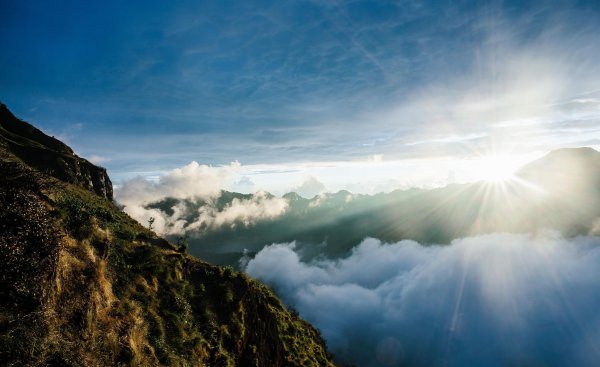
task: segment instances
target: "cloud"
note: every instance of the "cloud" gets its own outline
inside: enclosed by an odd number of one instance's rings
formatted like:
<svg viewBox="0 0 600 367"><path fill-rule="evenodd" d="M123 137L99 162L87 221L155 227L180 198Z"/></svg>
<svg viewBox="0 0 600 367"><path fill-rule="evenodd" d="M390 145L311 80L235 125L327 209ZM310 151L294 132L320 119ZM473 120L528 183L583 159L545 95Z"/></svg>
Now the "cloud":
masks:
<svg viewBox="0 0 600 367"><path fill-rule="evenodd" d="M387 179L383 178L379 180L349 183L342 188L354 193L367 194L371 195L381 193L388 193L400 189L406 189L412 187L424 186L423 184L419 184L411 182L401 181L397 179ZM430 184L432 180L426 183ZM448 183L452 182L448 180Z"/></svg>
<svg viewBox="0 0 600 367"><path fill-rule="evenodd" d="M292 243L267 246L246 264L247 273L269 284L306 319L322 330L335 356L344 362L365 366L429 365L567 365L592 366L600 357L600 297L600 239L595 237L564 239L550 233L537 237L512 234L493 234L456 240L449 246L424 246L412 241L384 244L374 239L367 239L346 258L305 263L301 261L301 251Z"/></svg>
<svg viewBox="0 0 600 367"><path fill-rule="evenodd" d="M324 184L315 178L316 177L311 176L304 181L301 185L295 188L291 189L292 192L295 192L301 196L310 199L326 191L326 188Z"/></svg>
<svg viewBox="0 0 600 367"><path fill-rule="evenodd" d="M374 155L369 155L367 158L367 162L374 163L381 163L383 160L383 154L372 154Z"/></svg>
<svg viewBox="0 0 600 367"><path fill-rule="evenodd" d="M122 184L116 193L116 198L118 202L126 206L135 205L143 205L161 200L168 197L180 199L205 199L218 196L223 187L232 179L236 171L240 165L237 161L225 166L216 167L205 165L201 165L193 160L191 163L180 168L175 169L166 174L159 177L157 182L153 182L141 177L137 177L127 181Z"/></svg>
<svg viewBox="0 0 600 367"><path fill-rule="evenodd" d="M220 195L222 189L231 182L240 166L239 162L233 162L229 165L216 167L199 164L195 161L158 177L155 182L142 177L137 177L124 182L115 192L116 200L124 206L124 211L141 223L146 224L151 216L155 218L154 227L159 233L168 234L181 233L187 224L183 217L187 213L184 204L179 203L172 208L174 215L168 215L160 210L147 208L148 204L157 202L166 198L172 198L182 200L188 199L194 201L201 200L209 202Z"/></svg>
<svg viewBox="0 0 600 367"><path fill-rule="evenodd" d="M79 27L75 39L69 27L47 27L44 16L74 22L66 5L50 6L35 15L26 7L3 18L7 37L2 38L3 94L22 111L29 111L33 101L37 109L22 117L47 124L50 131L63 131L64 121L85 121L86 134L77 133L77 144L91 153L102 155L118 151L119 157L108 164L110 173L148 171L200 156L211 163L243 158L245 164L361 159L371 154L385 154L386 161L408 156L459 155L486 139L476 140L478 135L515 142L522 147L552 149L565 144L565 136L549 125L536 130L544 135L515 136L531 131L525 125L514 126L520 121L553 119L566 124L574 123L582 110L596 117L586 125L599 125L596 105L598 79L598 6L570 1L550 6L538 1L513 3L401 2L362 2L284 1L269 5L220 2L218 6L180 3L147 8L142 15L136 7L122 5L123 14L136 15L112 18L113 32L97 33L94 27ZM85 49L96 56L83 68L73 67L63 57ZM85 11L97 21L104 22L107 14ZM28 34L13 34L17 26L35 30ZM71 98L84 88L92 98ZM49 42L58 47L52 55L45 51ZM32 79L39 88L22 88ZM562 100L587 102L561 106ZM59 68L48 74L48 63ZM98 75L93 84L86 75ZM510 123L513 128L494 128Z"/></svg>
<svg viewBox="0 0 600 367"><path fill-rule="evenodd" d="M213 167L193 162L159 177L155 182L141 177L137 177L125 182L116 191L116 200L124 206L124 211L143 224L147 224L150 217L154 218L153 228L159 233L166 235L180 235L190 231L196 231L198 236L202 234L202 230L210 228L214 229L221 226L241 224L247 226L261 220L274 218L284 213L288 207L288 203L285 199L270 196L263 192L259 192L246 199L235 198L228 204L220 208L217 202L223 188L230 184L240 166L239 162L234 162L227 166ZM158 202L166 198L178 199L176 203L170 209L170 214L156 208L151 208L147 205ZM202 203L193 213L185 203ZM242 179L238 183L251 183L251 181Z"/></svg>
<svg viewBox="0 0 600 367"><path fill-rule="evenodd" d="M91 163L92 163L96 165L100 165L102 164L110 161L110 158L109 158L102 156L96 155L92 155L87 158Z"/></svg>
<svg viewBox="0 0 600 367"><path fill-rule="evenodd" d="M150 217L155 219L153 227L156 232L165 235L182 235L190 231L195 236L201 236L205 230L211 230L228 225L233 228L237 225L249 226L259 221L276 218L287 211L289 204L286 199L268 196L263 192L258 192L248 199L241 199L235 198L223 208L219 208L216 200L210 200L198 207L192 214L184 201L180 201L171 207L172 215L164 211L139 205L128 205L123 210L142 224L147 224ZM190 220L190 216L195 219Z"/></svg>
<svg viewBox="0 0 600 367"><path fill-rule="evenodd" d="M235 192L246 193L251 193L255 192L257 188L255 183L248 177L244 176L234 183L232 187Z"/></svg>
<svg viewBox="0 0 600 367"><path fill-rule="evenodd" d="M261 220L277 218L287 210L289 205L286 199L275 197L271 197L263 192L255 193L250 199L242 199L234 198L231 203L225 206L222 210L218 210L215 206L207 205L200 207L198 211L199 215L197 220L185 226L185 230L195 231L199 229L213 228L228 225L234 226L237 223L248 226Z"/></svg>

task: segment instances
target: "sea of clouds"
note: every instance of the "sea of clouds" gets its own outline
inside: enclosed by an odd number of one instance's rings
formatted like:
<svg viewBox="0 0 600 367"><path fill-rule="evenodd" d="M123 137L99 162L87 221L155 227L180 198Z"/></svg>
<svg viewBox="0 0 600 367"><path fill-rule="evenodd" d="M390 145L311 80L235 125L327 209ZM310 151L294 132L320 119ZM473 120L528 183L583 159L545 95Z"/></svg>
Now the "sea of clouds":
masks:
<svg viewBox="0 0 600 367"><path fill-rule="evenodd" d="M364 366L430 365L435 366L543 366L594 366L600 359L600 237L562 238L552 232L537 235L493 234L456 240L445 246L423 246L413 241L386 244L374 239L366 239L344 259L322 259L308 263L301 261L301 251L294 243L276 244L266 247L245 263L245 272L272 286L288 305L293 307L306 319L321 330L331 350L339 361Z"/></svg>

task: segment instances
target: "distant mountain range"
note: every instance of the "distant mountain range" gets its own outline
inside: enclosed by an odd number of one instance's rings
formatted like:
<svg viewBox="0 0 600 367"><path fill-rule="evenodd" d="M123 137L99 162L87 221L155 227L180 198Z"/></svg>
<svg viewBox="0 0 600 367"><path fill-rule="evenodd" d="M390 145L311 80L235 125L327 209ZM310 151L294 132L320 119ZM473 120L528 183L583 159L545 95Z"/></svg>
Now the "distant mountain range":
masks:
<svg viewBox="0 0 600 367"><path fill-rule="evenodd" d="M479 182L471 184L454 184L441 188L429 190L416 188L372 195L358 195L345 191L317 196L308 200L293 192L283 196L290 206L281 215L248 223L240 221L217 227L201 227L187 231L190 244L190 252L215 263L234 265L245 251L251 254L272 243L295 241L307 258L323 254L332 257L342 256L368 236L388 242L410 239L426 244L445 244L456 238L492 232L534 232L547 229L559 231L565 235L570 236L598 231L600 212L600 153L590 148L559 149L521 168L512 179L501 182ZM210 205L222 211L235 201L251 200L257 196L223 191L215 202L209 203L199 200L165 199L147 206L161 211L167 215L173 215L173 208L177 206L185 223L194 223L206 205Z"/></svg>

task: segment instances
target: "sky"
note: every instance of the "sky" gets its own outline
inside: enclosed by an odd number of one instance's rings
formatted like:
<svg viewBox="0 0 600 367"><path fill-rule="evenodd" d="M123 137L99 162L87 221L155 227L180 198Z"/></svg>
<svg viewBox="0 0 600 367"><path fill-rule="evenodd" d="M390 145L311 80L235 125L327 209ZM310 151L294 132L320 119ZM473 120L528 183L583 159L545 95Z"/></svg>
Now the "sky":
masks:
<svg viewBox="0 0 600 367"><path fill-rule="evenodd" d="M106 1L99 3L71 1L0 1L0 99L17 115L69 144L81 155L107 168L116 185L137 176L153 179L194 162L215 167L239 165L229 189L249 192L260 188L279 193L316 181L328 190L349 189L359 192L375 192L410 186L431 186L486 177L490 161L514 168L555 148L582 146L600 147L600 33L600 3L596 1L243 1Z"/></svg>

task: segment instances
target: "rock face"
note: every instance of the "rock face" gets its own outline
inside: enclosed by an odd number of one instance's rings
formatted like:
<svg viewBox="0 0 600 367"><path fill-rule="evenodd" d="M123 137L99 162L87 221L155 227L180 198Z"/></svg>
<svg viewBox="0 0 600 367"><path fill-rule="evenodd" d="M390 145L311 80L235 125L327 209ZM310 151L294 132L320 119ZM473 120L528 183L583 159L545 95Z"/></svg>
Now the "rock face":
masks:
<svg viewBox="0 0 600 367"><path fill-rule="evenodd" d="M28 165L63 181L84 187L107 199L112 200L113 194L112 184L107 174L106 169L96 166L85 159L78 157L71 148L60 141L45 134L30 124L15 117L4 104L0 104L0 144Z"/></svg>
<svg viewBox="0 0 600 367"><path fill-rule="evenodd" d="M267 286L231 269L212 265L190 256L130 218L110 201L110 182L104 171L75 156L67 146L14 117L4 108L2 114L2 137L0 143L0 361L7 366L324 366L334 366L318 330L286 308ZM46 170L45 161L54 166Z"/></svg>

